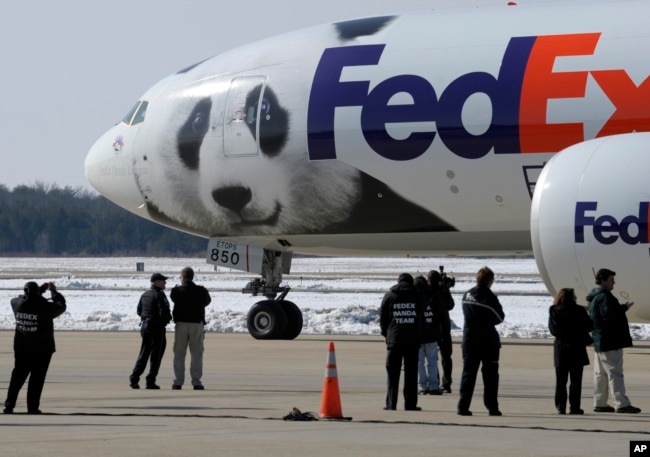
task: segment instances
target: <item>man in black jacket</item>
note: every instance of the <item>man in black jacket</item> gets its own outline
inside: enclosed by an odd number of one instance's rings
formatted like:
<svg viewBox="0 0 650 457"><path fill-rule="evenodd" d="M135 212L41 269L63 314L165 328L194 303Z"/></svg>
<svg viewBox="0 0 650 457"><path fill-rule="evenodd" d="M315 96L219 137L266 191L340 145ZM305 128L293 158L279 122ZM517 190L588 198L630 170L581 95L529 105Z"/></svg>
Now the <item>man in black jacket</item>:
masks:
<svg viewBox="0 0 650 457"><path fill-rule="evenodd" d="M142 294L137 306L137 313L141 319L140 331L142 339L140 351L132 373L130 377L130 386L134 389L140 389L139 380L145 369L149 358L149 372L146 378L146 389L159 389L156 380L166 346L166 326L172 319L167 298L163 291L165 288L167 277L159 273L154 273L151 277L151 288Z"/></svg>
<svg viewBox="0 0 650 457"><path fill-rule="evenodd" d="M401 273L398 279L398 284L394 285L384 296L380 310L380 323L381 333L385 338L387 350L386 364L387 376L387 390L385 410L395 410L397 405L400 374L403 360L405 374L403 390L405 405L405 410L422 410L417 406L418 396L417 386L418 378L418 360L420 344L420 331L425 303L422 295L414 286L414 279L409 273Z"/></svg>
<svg viewBox="0 0 650 457"><path fill-rule="evenodd" d="M471 416L470 407L479 367L481 367L484 389L484 404L488 410L490 416L502 416L498 404L498 398L500 339L495 327L503 321L505 316L501 305L497 297L491 290L494 279L494 272L487 267L483 267L478 272L476 276L477 285L465 293L462 299L464 322L462 345L463 365L460 387L460 396L457 409L460 416Z"/></svg>
<svg viewBox="0 0 650 457"><path fill-rule="evenodd" d="M16 324L14 339L14 354L15 364L13 369L3 412L7 414L13 413L19 392L28 377L27 408L29 414L40 414L40 400L45 380L51 359L55 349L53 319L65 312L66 308L65 298L56 289L54 283L46 283L39 287L37 283L30 281L24 285L24 294L11 300L11 305L15 316ZM46 290L50 290L52 300L47 300L42 295Z"/></svg>
<svg viewBox="0 0 650 457"><path fill-rule="evenodd" d="M205 307L210 304L211 298L206 288L193 282L194 272L191 267L184 267L181 272L181 284L173 288L170 295L174 305L172 315L175 322L174 359L173 363L175 378L172 386L172 390L181 390L184 381L185 367L185 359L188 346L191 355L190 370L191 381L194 390L204 390L201 380L202 374L202 362L204 346Z"/></svg>

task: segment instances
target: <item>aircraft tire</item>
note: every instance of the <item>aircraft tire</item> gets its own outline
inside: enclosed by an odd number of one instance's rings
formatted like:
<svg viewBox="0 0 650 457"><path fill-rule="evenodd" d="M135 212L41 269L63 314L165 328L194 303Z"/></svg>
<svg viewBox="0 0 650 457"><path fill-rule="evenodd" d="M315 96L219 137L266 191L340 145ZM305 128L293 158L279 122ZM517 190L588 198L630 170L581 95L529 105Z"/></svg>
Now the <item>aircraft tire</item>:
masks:
<svg viewBox="0 0 650 457"><path fill-rule="evenodd" d="M286 332L287 324L287 316L285 312L284 307L274 300L264 300L254 304L250 309L247 315L247 328L252 337L256 339L281 339Z"/></svg>
<svg viewBox="0 0 650 457"><path fill-rule="evenodd" d="M303 325L303 319L302 312L296 304L290 301L283 300L281 303L287 318L287 326L282 339L293 340L301 333Z"/></svg>

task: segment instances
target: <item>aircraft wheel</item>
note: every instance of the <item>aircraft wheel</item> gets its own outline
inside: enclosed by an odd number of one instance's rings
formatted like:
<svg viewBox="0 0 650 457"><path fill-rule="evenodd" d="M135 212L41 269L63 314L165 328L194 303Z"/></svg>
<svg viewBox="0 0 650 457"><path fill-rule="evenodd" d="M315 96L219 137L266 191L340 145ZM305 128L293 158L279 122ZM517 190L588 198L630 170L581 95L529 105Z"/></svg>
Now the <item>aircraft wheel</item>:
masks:
<svg viewBox="0 0 650 457"><path fill-rule="evenodd" d="M247 327L250 334L256 339L277 339L282 338L285 333L287 326L287 316L282 306L274 300L264 300L253 305L250 309L247 315Z"/></svg>
<svg viewBox="0 0 650 457"><path fill-rule="evenodd" d="M290 301L283 300L281 302L282 306L287 318L287 326L284 334L282 339L290 340L294 339L301 333L303 325L303 318L301 310L299 309L297 305Z"/></svg>

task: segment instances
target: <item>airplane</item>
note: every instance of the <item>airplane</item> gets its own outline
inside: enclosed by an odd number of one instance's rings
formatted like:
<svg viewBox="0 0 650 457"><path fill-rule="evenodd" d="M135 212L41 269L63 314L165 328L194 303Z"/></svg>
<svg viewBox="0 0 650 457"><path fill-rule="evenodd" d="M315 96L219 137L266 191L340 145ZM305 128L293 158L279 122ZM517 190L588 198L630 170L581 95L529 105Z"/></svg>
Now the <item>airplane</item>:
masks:
<svg viewBox="0 0 650 457"><path fill-rule="evenodd" d="M179 70L148 89L122 120L99 138L85 159L85 175L96 190L120 206L146 219L208 239L207 263L259 274L242 292L266 297L252 306L247 315L248 332L256 339L294 339L304 323L299 307L285 298L290 288L282 283L294 253L344 256L533 253L549 293L571 286L581 298L594 286L594 271L604 267L617 271L615 292L619 300L636 302L627 315L632 322L650 322L650 191L647 174L650 169L650 67L649 2L641 1L596 1L450 9L363 18L311 27L246 45Z"/></svg>

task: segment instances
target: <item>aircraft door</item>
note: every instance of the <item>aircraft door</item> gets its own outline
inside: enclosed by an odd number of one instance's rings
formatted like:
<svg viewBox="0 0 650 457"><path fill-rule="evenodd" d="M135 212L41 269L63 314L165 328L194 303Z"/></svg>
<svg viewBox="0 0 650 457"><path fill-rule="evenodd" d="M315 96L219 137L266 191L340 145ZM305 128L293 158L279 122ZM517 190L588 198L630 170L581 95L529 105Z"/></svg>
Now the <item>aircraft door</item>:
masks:
<svg viewBox="0 0 650 457"><path fill-rule="evenodd" d="M224 153L226 157L257 156L259 149L257 138L259 138L259 125L258 120L263 109L262 96L266 80L265 76L254 76L250 77L239 77L232 80L230 85L224 118L223 129Z"/></svg>

